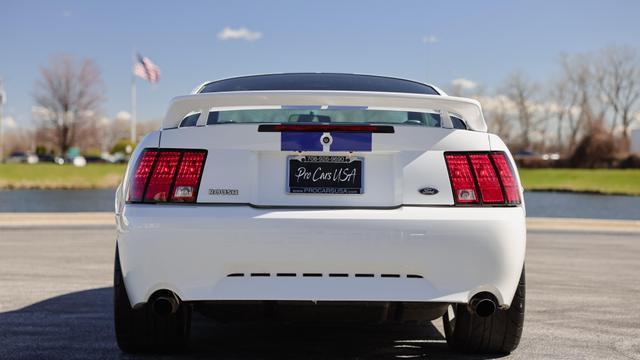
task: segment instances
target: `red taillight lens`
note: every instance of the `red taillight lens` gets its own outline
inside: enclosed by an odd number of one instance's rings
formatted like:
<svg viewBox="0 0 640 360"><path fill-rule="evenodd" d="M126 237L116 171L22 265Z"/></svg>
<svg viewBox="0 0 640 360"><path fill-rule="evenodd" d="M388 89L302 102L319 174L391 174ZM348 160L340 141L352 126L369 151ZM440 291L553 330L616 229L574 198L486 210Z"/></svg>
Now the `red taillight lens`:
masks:
<svg viewBox="0 0 640 360"><path fill-rule="evenodd" d="M463 205L509 205L521 203L520 193L517 179L509 160L504 152L472 152L468 153L445 153L445 158L449 172L455 203Z"/></svg>
<svg viewBox="0 0 640 360"><path fill-rule="evenodd" d="M128 201L149 203L164 202L195 202L206 157L206 150L146 149L141 155L130 185Z"/></svg>
<svg viewBox="0 0 640 360"><path fill-rule="evenodd" d="M502 185L503 185L506 197L506 202L510 204L520 204L521 202L520 193L517 182L515 178L514 172L505 154L506 153L494 153L490 155L498 171Z"/></svg>
<svg viewBox="0 0 640 360"><path fill-rule="evenodd" d="M177 151L167 151L165 152L161 152L158 158L154 169L148 184L144 197L144 202L166 202L169 198L171 184L172 184L177 166L180 159L181 153Z"/></svg>
<svg viewBox="0 0 640 360"><path fill-rule="evenodd" d="M154 150L145 150L141 156L132 179L130 188L129 193L128 200L136 202L141 201L143 196L148 177L150 173L156 158L158 152Z"/></svg>
<svg viewBox="0 0 640 360"><path fill-rule="evenodd" d="M195 202L197 196L198 186L203 165L205 158L205 153L201 151L186 151L183 155L173 188L172 201L177 202Z"/></svg>
<svg viewBox="0 0 640 360"><path fill-rule="evenodd" d="M445 157L453 189L455 201L456 203L469 204L478 203L477 191L472 173L466 155L454 154L446 154Z"/></svg>
<svg viewBox="0 0 640 360"><path fill-rule="evenodd" d="M481 198L483 203L495 204L498 203L504 203L504 199L498 177L494 169L488 154L471 154L469 157L471 161L475 176L479 185Z"/></svg>

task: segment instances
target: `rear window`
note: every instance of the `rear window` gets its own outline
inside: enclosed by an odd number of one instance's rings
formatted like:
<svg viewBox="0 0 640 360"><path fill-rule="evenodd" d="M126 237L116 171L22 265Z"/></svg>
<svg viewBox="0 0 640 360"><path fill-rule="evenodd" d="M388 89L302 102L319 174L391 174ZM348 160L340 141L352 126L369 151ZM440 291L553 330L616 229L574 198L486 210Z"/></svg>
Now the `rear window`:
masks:
<svg viewBox="0 0 640 360"><path fill-rule="evenodd" d="M316 90L349 91L386 92L440 95L432 86L414 81L390 77L354 74L328 73L288 73L284 74L268 74L231 78L208 83L199 91L202 93L244 91L294 90Z"/></svg>
<svg viewBox="0 0 640 360"><path fill-rule="evenodd" d="M237 110L217 111L211 111L208 116L207 125L230 123L320 123L359 124L402 124L432 127L440 127L440 115L435 112L422 112L387 110L345 109L286 109Z"/></svg>

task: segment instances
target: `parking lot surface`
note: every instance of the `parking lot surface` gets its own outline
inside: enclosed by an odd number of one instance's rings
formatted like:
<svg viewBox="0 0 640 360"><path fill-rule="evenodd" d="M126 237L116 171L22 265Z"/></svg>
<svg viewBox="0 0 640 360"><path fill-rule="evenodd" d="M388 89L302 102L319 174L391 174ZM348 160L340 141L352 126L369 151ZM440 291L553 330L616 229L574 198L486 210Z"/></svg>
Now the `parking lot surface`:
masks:
<svg viewBox="0 0 640 360"><path fill-rule="evenodd" d="M72 227L62 226L46 226L38 228L0 228L0 359L46 359L137 358L120 353L115 343L112 319L112 274L115 232L109 225ZM565 358L570 359L640 359L640 239L640 233L572 229L568 231L555 228L547 231L538 227L529 233L527 255L527 297L525 329L520 347L506 358L523 359ZM449 352L442 334L441 321L404 327L386 325L366 326L327 324L321 326L303 325L281 325L267 322L243 324L220 324L197 314L194 318L191 346L188 353L163 357L241 359L288 358L341 359L436 358L475 358Z"/></svg>

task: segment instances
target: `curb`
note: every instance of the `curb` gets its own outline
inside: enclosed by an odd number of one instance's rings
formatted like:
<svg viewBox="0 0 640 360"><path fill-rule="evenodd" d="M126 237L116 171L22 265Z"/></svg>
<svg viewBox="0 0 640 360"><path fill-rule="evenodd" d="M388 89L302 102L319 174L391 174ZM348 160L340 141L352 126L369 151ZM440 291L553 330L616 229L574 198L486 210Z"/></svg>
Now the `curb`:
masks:
<svg viewBox="0 0 640 360"><path fill-rule="evenodd" d="M114 213L110 212L57 212L55 213L0 213L0 228L30 228L51 227L82 226L110 226L115 227L115 218Z"/></svg>
<svg viewBox="0 0 640 360"><path fill-rule="evenodd" d="M13 228L24 229L50 227L115 227L115 215L110 212L75 212L59 213L0 213L0 229ZM640 220L614 220L592 219L560 218L544 218L528 217L527 222L528 230L574 231L581 232L604 232L627 233L640 233Z"/></svg>
<svg viewBox="0 0 640 360"><path fill-rule="evenodd" d="M640 233L640 221L636 220L581 219L575 218L537 218L527 218L527 230L558 230L565 231L588 232L604 232L627 233Z"/></svg>

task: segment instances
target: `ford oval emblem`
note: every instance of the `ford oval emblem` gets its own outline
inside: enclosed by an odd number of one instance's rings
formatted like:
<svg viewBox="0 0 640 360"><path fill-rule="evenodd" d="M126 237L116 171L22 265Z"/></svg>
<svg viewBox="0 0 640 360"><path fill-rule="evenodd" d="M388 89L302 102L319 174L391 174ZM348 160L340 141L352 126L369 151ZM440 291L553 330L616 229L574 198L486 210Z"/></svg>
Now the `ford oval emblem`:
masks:
<svg viewBox="0 0 640 360"><path fill-rule="evenodd" d="M419 190L419 192L423 195L434 195L438 193L439 191L438 189L431 187L426 187Z"/></svg>

